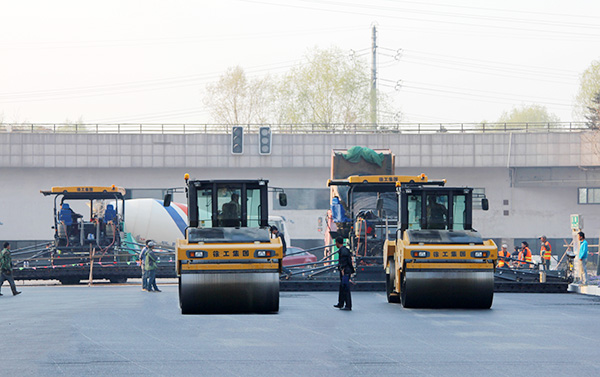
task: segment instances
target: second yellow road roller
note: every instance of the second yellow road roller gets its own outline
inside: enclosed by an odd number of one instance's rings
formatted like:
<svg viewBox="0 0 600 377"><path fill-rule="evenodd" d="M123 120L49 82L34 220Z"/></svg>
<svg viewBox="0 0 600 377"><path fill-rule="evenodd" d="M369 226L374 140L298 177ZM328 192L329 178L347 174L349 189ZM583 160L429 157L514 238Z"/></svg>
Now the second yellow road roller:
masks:
<svg viewBox="0 0 600 377"><path fill-rule="evenodd" d="M279 277L283 255L283 247L279 238L271 239L268 227L268 203L269 189L267 180L191 180L186 174L186 188L189 225L186 231L186 239L176 241L176 268L179 281L179 298L182 314L241 313L272 313L279 311ZM285 194L280 189L277 194L281 206L288 202Z"/></svg>
<svg viewBox="0 0 600 377"><path fill-rule="evenodd" d="M494 270L497 259L497 248L493 240L485 240L473 227L472 219L473 201L473 189L468 187L445 187L445 181L432 181L424 183L397 183L397 190L400 219L395 240L388 239L384 245L384 265L386 276L387 298L389 302L401 302L405 308L488 308L492 306L494 286ZM481 198L481 208L486 211L489 205L486 198Z"/></svg>

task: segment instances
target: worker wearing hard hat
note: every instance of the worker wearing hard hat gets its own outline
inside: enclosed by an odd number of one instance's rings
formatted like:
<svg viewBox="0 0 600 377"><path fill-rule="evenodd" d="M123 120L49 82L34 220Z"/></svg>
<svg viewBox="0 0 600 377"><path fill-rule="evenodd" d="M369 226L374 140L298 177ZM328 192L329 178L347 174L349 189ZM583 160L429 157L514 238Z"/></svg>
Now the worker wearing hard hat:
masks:
<svg viewBox="0 0 600 377"><path fill-rule="evenodd" d="M552 248L545 235L540 236L541 243L541 247L540 252L541 261L544 266L545 271L550 269L551 257Z"/></svg>
<svg viewBox="0 0 600 377"><path fill-rule="evenodd" d="M156 245L152 240L148 244L148 250L146 254L145 262L145 269L147 272L148 279L147 286L147 291L150 292L154 291L155 292L162 292L158 288L156 284L156 273L158 258L154 252L154 246Z"/></svg>
<svg viewBox="0 0 600 377"><path fill-rule="evenodd" d="M510 255L507 249L508 245L507 244L503 244L498 252L498 260L497 267L500 268L510 268L507 257L509 259Z"/></svg>

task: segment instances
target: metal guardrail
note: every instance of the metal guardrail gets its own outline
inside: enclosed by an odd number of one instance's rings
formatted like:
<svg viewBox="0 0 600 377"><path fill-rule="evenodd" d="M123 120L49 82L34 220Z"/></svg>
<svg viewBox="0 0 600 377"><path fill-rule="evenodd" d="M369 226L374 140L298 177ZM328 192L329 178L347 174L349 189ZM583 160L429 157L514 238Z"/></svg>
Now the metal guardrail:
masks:
<svg viewBox="0 0 600 377"><path fill-rule="evenodd" d="M585 122L567 122L537 123L530 123L386 123L374 124L370 123L342 124L253 124L239 125L244 127L244 132L248 134L257 134L261 126L270 126L273 133L278 134L425 134L458 133L552 133L578 132L591 130ZM234 125L220 124L133 124L129 123L113 124L69 124L47 123L1 123L0 128L0 133L67 134L229 134Z"/></svg>

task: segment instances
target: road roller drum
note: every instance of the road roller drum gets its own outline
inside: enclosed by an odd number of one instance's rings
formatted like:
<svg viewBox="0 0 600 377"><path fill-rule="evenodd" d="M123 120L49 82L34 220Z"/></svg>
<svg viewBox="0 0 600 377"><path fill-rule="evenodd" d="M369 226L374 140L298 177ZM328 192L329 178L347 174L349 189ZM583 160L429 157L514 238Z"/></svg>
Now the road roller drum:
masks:
<svg viewBox="0 0 600 377"><path fill-rule="evenodd" d="M494 275L493 270L485 271L453 270L419 271L408 271L403 274L403 280L401 288L401 304L407 308L476 308L487 309L491 307L493 299L494 281Z"/></svg>
<svg viewBox="0 0 600 377"><path fill-rule="evenodd" d="M185 273L180 276L180 306L183 314L212 314L235 313L271 313L279 311L279 274L270 272L259 272L245 273L237 271L209 273Z"/></svg>

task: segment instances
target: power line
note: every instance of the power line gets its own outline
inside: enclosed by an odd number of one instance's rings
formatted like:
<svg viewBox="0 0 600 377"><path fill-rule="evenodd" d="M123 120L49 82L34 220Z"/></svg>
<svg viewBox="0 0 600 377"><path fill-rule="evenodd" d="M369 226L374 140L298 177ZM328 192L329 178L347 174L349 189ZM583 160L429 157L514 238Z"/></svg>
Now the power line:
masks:
<svg viewBox="0 0 600 377"><path fill-rule="evenodd" d="M414 89L407 92L417 92L421 91L421 94L425 94L439 96L454 98L453 96L443 95L439 93L458 95L462 97L468 97L469 100L492 103L497 103L499 102L507 104L514 104L515 101L522 102L524 101L522 99L502 97L503 96L496 96L481 94L474 94L462 92L454 90L447 90L430 88L408 85L404 85L403 88ZM546 101L535 101L540 104L564 107L571 107L571 105ZM506 101L508 102L501 102Z"/></svg>
<svg viewBox="0 0 600 377"><path fill-rule="evenodd" d="M356 5L332 1L326 1L318 0L317 4L333 5L338 7L338 9L319 8L287 4L273 3L265 1L251 0L237 0L244 2L275 6L301 9L316 10L326 12L350 14L384 18L426 22L440 24L457 25L469 27L477 27L504 30L515 30L531 32L537 32L564 36L565 35L577 36L581 37L586 36L600 37L600 34L589 34L578 32L573 32L566 30L544 30L513 26L509 27L505 25L494 25L490 23L482 24L477 24L454 21L444 20L427 19L414 17L407 17L389 14L390 10L406 13L416 13L421 14L427 12L408 9L386 9L387 7L379 7L371 4L365 5L360 4ZM511 22L508 18L505 19L486 16L467 16L456 13L456 17L470 18L475 19ZM356 7L361 8L386 10L386 13L379 13L351 11L344 9L339 9L339 6L344 7ZM558 23L548 21L545 25L556 27ZM512 22L519 22L536 23L528 20L512 20ZM574 23L570 25L566 27L578 27L578 24ZM588 26L600 30L600 27L593 25ZM314 1L304 0L304 2L316 3Z"/></svg>
<svg viewBox="0 0 600 377"><path fill-rule="evenodd" d="M144 80L138 81L101 85L32 91L22 92L0 93L0 103L29 102L66 99L85 97L132 93L177 88L193 86L214 81L223 74L211 73L207 74L180 76L167 78ZM267 71L286 69L290 68L294 66L291 62L297 63L302 60L295 60L291 61L256 66L248 69L248 73L259 73Z"/></svg>
<svg viewBox="0 0 600 377"><path fill-rule="evenodd" d="M490 75L491 73L485 71L487 70L482 68L476 69L465 69L467 68L449 66L444 64L437 64L433 61L425 59L418 59L404 58L401 62L418 65L419 67L424 66L428 66L452 70L462 71L476 74L485 75ZM572 84L574 81L560 80L551 80L542 78L538 78L532 77L535 75L528 74L522 73L524 74L508 74L500 72L495 72L494 75L495 76L524 79L530 80L564 84ZM488 71L494 69L488 68Z"/></svg>

